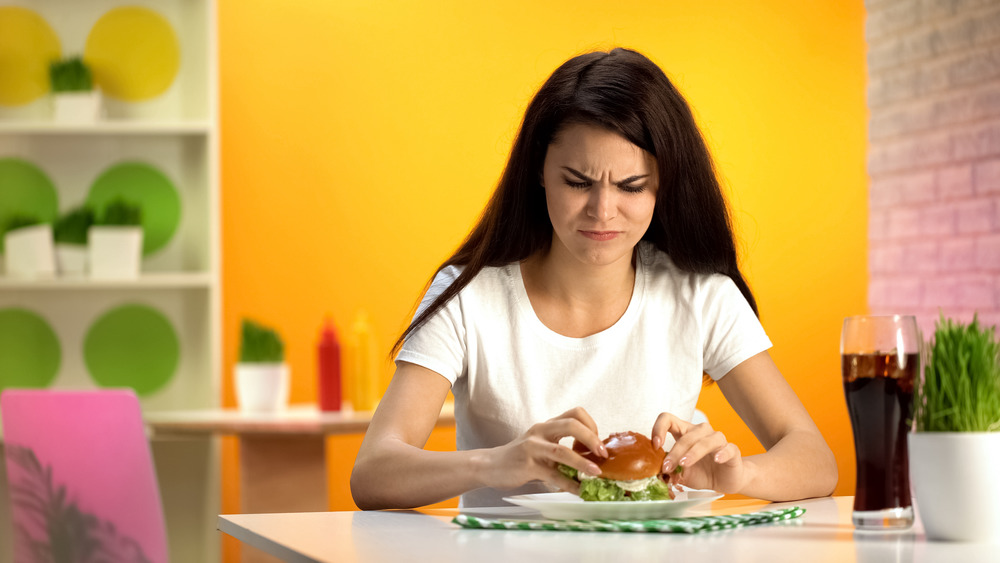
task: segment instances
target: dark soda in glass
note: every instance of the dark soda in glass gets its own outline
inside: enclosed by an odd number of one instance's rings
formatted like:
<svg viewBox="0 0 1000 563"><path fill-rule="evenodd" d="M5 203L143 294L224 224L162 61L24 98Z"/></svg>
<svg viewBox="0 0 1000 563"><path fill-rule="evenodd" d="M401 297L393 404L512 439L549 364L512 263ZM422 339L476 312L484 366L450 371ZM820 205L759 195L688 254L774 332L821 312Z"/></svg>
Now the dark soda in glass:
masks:
<svg viewBox="0 0 1000 563"><path fill-rule="evenodd" d="M911 419L913 384L919 368L919 359L916 353L899 355L892 353L842 354L842 369L844 389L853 431L856 456L857 482L854 510L864 512L911 507L908 465L907 434Z"/></svg>

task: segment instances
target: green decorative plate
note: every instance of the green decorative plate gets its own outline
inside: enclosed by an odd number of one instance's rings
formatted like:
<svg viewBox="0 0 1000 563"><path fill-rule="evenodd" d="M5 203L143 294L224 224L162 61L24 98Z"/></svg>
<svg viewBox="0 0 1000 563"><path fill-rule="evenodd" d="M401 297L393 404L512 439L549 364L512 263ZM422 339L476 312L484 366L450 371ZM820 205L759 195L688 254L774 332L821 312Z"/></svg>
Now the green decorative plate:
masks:
<svg viewBox="0 0 1000 563"><path fill-rule="evenodd" d="M170 322L160 311L145 305L129 304L114 308L103 314L88 330L84 343L84 357L87 368L95 382L102 387L132 387L139 396L147 396L156 392L166 385L175 374L179 364L180 346L177 334Z"/></svg>
<svg viewBox="0 0 1000 563"><path fill-rule="evenodd" d="M61 349L59 341L51 326L39 315L26 309L16 308L0 309L0 390L15 387L45 388L51 385L58 373L61 362Z"/></svg>

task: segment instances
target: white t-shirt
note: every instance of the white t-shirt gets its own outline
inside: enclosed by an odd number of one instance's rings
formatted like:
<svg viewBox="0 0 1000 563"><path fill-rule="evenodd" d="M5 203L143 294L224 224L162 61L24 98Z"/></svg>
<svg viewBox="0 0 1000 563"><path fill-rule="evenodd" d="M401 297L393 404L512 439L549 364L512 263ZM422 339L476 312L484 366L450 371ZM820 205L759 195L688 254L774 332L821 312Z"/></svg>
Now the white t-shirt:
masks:
<svg viewBox="0 0 1000 563"><path fill-rule="evenodd" d="M702 384L702 372L717 380L742 362L772 345L752 309L728 276L693 274L679 270L667 255L645 241L639 245L633 294L626 312L611 328L584 338L565 337L549 329L536 317L524 287L519 263L485 268L457 295L406 340L396 360L420 365L442 375L451 383L454 399L458 450L494 447L510 442L532 426L580 405L594 418L601 436L629 429L649 435L657 416L664 411L689 420L693 415ZM546 490L537 482L510 492L484 488L464 494L462 506L503 505L502 496ZM457 278L460 269L448 266L436 276L417 314Z"/></svg>

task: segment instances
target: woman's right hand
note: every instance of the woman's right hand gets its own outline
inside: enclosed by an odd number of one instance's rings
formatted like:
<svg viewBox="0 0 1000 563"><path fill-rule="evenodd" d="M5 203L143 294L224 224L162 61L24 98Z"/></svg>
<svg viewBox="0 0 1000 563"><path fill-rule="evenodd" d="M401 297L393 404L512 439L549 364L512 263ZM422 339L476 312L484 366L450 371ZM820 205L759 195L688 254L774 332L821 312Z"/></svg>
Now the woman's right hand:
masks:
<svg viewBox="0 0 1000 563"><path fill-rule="evenodd" d="M536 424L521 436L505 445L487 450L482 468L484 472L483 480L485 485L499 489L509 489L518 487L532 481L541 481L548 485L569 492L578 493L579 484L563 475L558 469L559 464L564 464L591 475L601 475L598 466L571 449L558 443L563 438L572 437L599 456L606 458L608 454L597 433L596 423L582 407L577 407L549 420Z"/></svg>

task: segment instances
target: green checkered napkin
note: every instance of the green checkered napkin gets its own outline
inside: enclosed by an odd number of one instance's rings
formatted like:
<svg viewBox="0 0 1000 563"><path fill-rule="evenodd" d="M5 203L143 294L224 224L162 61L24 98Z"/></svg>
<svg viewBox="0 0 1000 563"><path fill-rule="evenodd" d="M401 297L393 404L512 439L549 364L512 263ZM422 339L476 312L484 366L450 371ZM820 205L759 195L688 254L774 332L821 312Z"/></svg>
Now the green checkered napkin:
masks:
<svg viewBox="0 0 1000 563"><path fill-rule="evenodd" d="M682 533L693 534L789 520L799 517L805 513L805 509L797 507L741 514L649 520L537 520L515 519L490 519L461 514L453 518L452 522L466 528L514 530L634 532L659 533Z"/></svg>

